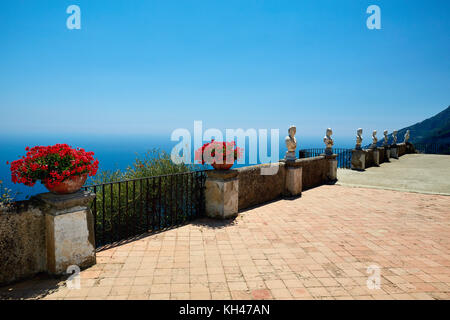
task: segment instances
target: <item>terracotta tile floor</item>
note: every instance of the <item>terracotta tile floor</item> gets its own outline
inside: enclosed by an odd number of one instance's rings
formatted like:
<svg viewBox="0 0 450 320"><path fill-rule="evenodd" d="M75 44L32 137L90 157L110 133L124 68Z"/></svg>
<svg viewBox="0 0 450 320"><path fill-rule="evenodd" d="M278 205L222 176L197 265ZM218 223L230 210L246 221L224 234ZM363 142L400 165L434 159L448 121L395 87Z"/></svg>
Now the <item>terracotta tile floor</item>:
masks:
<svg viewBox="0 0 450 320"><path fill-rule="evenodd" d="M97 265L81 272L81 290L72 290L62 287L44 299L450 299L450 197L393 191L335 186L322 186L302 193L302 197L294 200L281 200L244 212L234 221L225 223L204 219L185 226L148 237L98 253ZM369 289L367 268L373 264L380 268L380 289Z"/></svg>

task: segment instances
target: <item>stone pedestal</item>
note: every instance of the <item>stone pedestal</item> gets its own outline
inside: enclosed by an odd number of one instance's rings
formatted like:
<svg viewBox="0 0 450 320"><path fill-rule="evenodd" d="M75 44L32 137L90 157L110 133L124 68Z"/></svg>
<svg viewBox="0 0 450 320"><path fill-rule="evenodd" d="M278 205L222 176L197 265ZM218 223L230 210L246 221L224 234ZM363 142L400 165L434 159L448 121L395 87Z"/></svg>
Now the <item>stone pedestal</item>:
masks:
<svg viewBox="0 0 450 320"><path fill-rule="evenodd" d="M392 145L391 147L390 145L390 157L396 159L400 158L398 156L398 147L396 145Z"/></svg>
<svg viewBox="0 0 450 320"><path fill-rule="evenodd" d="M377 148L379 155L379 164L384 163L386 161L385 158L385 152L384 147L379 147Z"/></svg>
<svg viewBox="0 0 450 320"><path fill-rule="evenodd" d="M328 183L333 183L337 181L337 154L334 154L328 155L325 153L324 155L327 160L328 164L328 168L327 177Z"/></svg>
<svg viewBox="0 0 450 320"><path fill-rule="evenodd" d="M362 171L365 170L365 164L366 152L363 150L354 149L352 152L351 169L354 170Z"/></svg>
<svg viewBox="0 0 450 320"><path fill-rule="evenodd" d="M379 152L377 148L376 148L374 149L373 150L373 158L374 166L379 166L380 162L380 156Z"/></svg>
<svg viewBox="0 0 450 320"><path fill-rule="evenodd" d="M414 145L409 142L404 143L406 144L406 153L415 153L416 151L414 147Z"/></svg>
<svg viewBox="0 0 450 320"><path fill-rule="evenodd" d="M286 171L286 175L285 196L297 196L301 195L302 189L302 168L299 161L286 161L285 164Z"/></svg>
<svg viewBox="0 0 450 320"><path fill-rule="evenodd" d="M238 193L239 189L238 172L237 170L214 170L208 171L206 180L205 199L206 215L212 218L225 219L237 216L238 212Z"/></svg>
<svg viewBox="0 0 450 320"><path fill-rule="evenodd" d="M384 147L385 162L390 162L390 155L391 157L390 148L387 146Z"/></svg>
<svg viewBox="0 0 450 320"><path fill-rule="evenodd" d="M78 191L77 193L66 195L55 195L51 193L45 193L37 196L44 204L46 232L47 269L50 274L65 274L68 266L75 265L82 269L90 266L96 263L95 249L94 220L91 212L89 208L91 201L95 198L94 194L83 191Z"/></svg>

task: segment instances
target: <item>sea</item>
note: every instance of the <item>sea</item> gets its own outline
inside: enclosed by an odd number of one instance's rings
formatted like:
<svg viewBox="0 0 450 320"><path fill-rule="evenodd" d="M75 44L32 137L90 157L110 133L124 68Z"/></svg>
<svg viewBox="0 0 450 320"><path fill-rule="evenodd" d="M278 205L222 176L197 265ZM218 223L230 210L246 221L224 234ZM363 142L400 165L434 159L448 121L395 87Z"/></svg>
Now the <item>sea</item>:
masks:
<svg viewBox="0 0 450 320"><path fill-rule="evenodd" d="M73 147L79 147L83 148L87 151L93 151L96 157L99 161L99 170L124 170L134 162L136 158L141 156L151 149L159 149L165 151L170 154L172 150L179 141L171 141L170 135L95 135L57 135L43 134L41 135L4 135L0 136L0 181L2 181L4 187L11 189L14 195L16 200L23 200L40 193L47 191L45 187L38 182L35 186L31 187L24 186L23 184L12 184L11 179L10 168L7 163L15 160L26 154L25 148L40 145L52 145L58 143L65 143ZM297 138L297 150L311 148L323 148L324 146L321 137ZM353 146L353 139L345 138L340 138L338 143L335 142L335 147L344 148L349 148ZM253 165L256 163L249 163L248 144L247 139L245 149L245 164L236 164L235 167ZM283 158L286 151L284 141L280 137L279 148L279 152L280 158Z"/></svg>

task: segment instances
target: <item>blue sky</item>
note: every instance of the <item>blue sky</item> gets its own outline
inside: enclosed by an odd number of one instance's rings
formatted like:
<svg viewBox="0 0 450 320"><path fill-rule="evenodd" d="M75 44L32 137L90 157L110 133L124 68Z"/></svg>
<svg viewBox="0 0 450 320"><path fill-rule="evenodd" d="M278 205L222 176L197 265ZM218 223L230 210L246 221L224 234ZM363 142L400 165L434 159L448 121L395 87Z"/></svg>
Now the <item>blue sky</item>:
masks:
<svg viewBox="0 0 450 320"><path fill-rule="evenodd" d="M450 1L366 1L348 0L284 1L228 0L68 1L4 0L0 7L0 134L168 134L176 128L192 129L194 120L202 120L205 128L279 128L285 131L291 123L297 125L298 136L323 136L326 127L332 127L340 136L353 136L358 127L363 127L367 136L372 129L396 129L415 123L435 114L450 104L450 34ZM81 7L81 30L67 30L66 25L66 9L71 3ZM381 9L381 30L369 30L366 26L366 7L376 3Z"/></svg>

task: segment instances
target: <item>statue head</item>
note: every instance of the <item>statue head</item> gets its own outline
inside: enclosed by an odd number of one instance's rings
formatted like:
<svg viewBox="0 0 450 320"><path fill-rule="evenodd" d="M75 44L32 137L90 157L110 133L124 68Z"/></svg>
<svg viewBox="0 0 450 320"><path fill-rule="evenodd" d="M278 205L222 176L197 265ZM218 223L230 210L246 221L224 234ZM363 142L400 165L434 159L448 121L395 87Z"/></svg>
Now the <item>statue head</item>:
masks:
<svg viewBox="0 0 450 320"><path fill-rule="evenodd" d="M361 128L360 127L357 131L357 135L361 135L363 133L363 129Z"/></svg>
<svg viewBox="0 0 450 320"><path fill-rule="evenodd" d="M331 136L333 133L331 128L327 128L326 133L327 136Z"/></svg>
<svg viewBox="0 0 450 320"><path fill-rule="evenodd" d="M397 135L398 131L396 130L394 130L393 133L393 135Z"/></svg>
<svg viewBox="0 0 450 320"><path fill-rule="evenodd" d="M288 130L288 133L291 138L295 138L294 137L296 133L296 126L292 125L291 125Z"/></svg>
<svg viewBox="0 0 450 320"><path fill-rule="evenodd" d="M372 136L375 137L377 133L377 130L373 130L373 132Z"/></svg>
<svg viewBox="0 0 450 320"><path fill-rule="evenodd" d="M383 132L385 136L388 135L388 130L384 130L384 132Z"/></svg>

